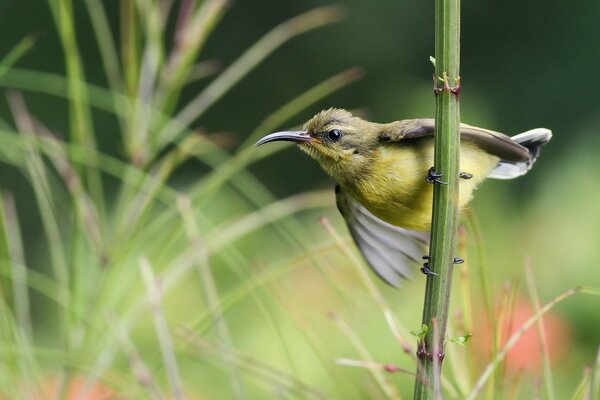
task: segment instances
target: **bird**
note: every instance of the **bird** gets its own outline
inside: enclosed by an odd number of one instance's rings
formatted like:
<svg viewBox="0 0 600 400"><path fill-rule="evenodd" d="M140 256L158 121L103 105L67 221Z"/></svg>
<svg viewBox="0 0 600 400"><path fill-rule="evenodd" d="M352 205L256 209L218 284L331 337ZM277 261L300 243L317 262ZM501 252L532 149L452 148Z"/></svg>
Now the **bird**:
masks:
<svg viewBox="0 0 600 400"><path fill-rule="evenodd" d="M401 120L388 123L370 122L340 108L329 108L318 113L304 124L301 130L270 133L257 141L256 146L276 141L288 141L296 143L299 148L319 163L322 168L335 182L336 203L353 239L367 263L379 277L392 286L399 287L403 278L410 278L414 269L411 265L423 259L424 249L428 242L432 215L433 183L443 183L442 176L433 169L435 120L426 118ZM524 175L530 170L540 154L540 148L552 138L552 131L544 128L536 128L511 137L501 133L465 124L460 124L460 145L459 214L464 212L476 189L486 178L511 179Z"/></svg>

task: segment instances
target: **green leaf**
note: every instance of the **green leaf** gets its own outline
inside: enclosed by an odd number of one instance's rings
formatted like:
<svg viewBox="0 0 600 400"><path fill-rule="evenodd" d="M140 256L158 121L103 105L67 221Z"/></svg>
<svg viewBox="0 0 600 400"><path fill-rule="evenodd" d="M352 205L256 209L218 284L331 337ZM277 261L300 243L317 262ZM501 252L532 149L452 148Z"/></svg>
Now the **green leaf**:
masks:
<svg viewBox="0 0 600 400"><path fill-rule="evenodd" d="M465 346L470 339L471 339L472 335L471 333L467 333L463 336L461 336L448 340L451 342L456 343L460 345Z"/></svg>
<svg viewBox="0 0 600 400"><path fill-rule="evenodd" d="M419 339L423 339L426 335L429 329L428 325L427 324L423 324L421 328L421 331L411 331L410 333L415 336L419 338Z"/></svg>

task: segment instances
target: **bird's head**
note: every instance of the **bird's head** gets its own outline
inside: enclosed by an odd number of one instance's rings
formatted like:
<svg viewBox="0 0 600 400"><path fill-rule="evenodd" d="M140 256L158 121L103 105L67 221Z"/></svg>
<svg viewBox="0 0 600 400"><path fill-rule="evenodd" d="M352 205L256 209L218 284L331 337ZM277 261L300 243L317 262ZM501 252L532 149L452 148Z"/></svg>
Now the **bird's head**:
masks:
<svg viewBox="0 0 600 400"><path fill-rule="evenodd" d="M302 131L288 131L272 133L259 140L256 145L261 145L273 141L289 141L296 142L302 150L318 161L322 168L338 182L343 182L354 178L363 172L369 165L369 157L378 142L379 124L369 122L354 116L347 110L331 108L317 114L304 125Z"/></svg>

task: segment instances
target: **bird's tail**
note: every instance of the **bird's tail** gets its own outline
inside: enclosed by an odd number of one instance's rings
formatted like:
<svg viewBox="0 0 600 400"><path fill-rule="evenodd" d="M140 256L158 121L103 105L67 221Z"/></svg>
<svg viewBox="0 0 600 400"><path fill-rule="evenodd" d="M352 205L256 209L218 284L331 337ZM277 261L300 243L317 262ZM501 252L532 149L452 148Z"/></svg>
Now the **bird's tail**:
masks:
<svg viewBox="0 0 600 400"><path fill-rule="evenodd" d="M543 128L536 128L511 137L511 139L529 150L530 157L527 161L515 162L510 162L501 160L497 167L491 171L488 177L498 179L512 179L525 174L530 170L539 155L541 146L547 143L552 137L552 133L549 129Z"/></svg>

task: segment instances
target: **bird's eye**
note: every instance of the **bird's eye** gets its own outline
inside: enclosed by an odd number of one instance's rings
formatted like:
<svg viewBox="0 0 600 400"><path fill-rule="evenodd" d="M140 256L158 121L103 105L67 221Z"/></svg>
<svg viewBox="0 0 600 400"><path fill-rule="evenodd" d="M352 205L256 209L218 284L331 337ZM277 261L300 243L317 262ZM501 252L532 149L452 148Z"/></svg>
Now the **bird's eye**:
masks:
<svg viewBox="0 0 600 400"><path fill-rule="evenodd" d="M338 141L341 138L342 134L343 133L339 130L337 129L333 129L329 131L328 131L327 135L330 140L336 142L334 141Z"/></svg>

